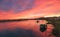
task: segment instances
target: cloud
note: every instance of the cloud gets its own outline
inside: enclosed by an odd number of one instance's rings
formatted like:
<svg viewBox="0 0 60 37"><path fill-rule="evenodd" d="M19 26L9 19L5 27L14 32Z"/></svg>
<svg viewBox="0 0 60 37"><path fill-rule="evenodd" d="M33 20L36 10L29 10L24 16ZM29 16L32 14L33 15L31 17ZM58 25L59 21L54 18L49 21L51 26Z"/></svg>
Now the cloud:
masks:
<svg viewBox="0 0 60 37"><path fill-rule="evenodd" d="M24 0L13 0L12 3L14 4L9 6L9 3L5 1L5 6L3 6L4 4L2 4L2 5L0 4L1 5L1 8L0 9L3 7L4 9L7 7L7 8L10 8L10 6L12 6L12 8L10 10L8 9L8 11L3 11L3 10L0 10L0 20L3 20L3 19L19 19L24 17L24 18L32 18L33 15L33 18L41 17L42 16L58 15L59 14L60 15L60 11L59 11L60 10L60 1L59 0L26 0L25 2ZM5 7L5 6L7 6ZM4 0L3 0L4 1ZM11 1L11 0L10 1ZM35 15L34 15L35 14ZM35 17L36 16L36 17Z"/></svg>
<svg viewBox="0 0 60 37"><path fill-rule="evenodd" d="M31 9L34 5L34 0L0 0L1 4L0 2L0 10L7 11L12 10L16 13L22 11L29 9Z"/></svg>

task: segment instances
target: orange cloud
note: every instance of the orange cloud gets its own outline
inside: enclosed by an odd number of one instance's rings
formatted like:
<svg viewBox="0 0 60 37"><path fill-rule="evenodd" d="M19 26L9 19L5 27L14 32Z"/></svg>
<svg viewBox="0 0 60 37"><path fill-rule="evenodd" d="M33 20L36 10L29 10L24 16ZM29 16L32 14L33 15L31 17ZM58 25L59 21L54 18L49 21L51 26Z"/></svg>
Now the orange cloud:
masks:
<svg viewBox="0 0 60 37"><path fill-rule="evenodd" d="M35 6L33 8L20 12L19 12L16 14L12 13L15 12L13 10L9 11L6 13L3 11L0 12L0 17L1 21L3 19L15 19L28 18L36 18L45 16L56 15L60 15L60 1L58 0L35 0Z"/></svg>

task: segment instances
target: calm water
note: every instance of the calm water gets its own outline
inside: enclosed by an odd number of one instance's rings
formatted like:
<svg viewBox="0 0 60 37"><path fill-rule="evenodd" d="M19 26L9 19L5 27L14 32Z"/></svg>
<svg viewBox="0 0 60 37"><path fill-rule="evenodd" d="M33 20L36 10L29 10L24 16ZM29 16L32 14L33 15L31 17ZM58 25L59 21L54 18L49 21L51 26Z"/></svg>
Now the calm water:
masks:
<svg viewBox="0 0 60 37"><path fill-rule="evenodd" d="M54 26L51 24L47 25L47 30L45 32L41 32L40 29L39 31L40 25L39 26L36 22L36 20L28 20L26 21L21 21L9 22L4 22L0 23L0 37L54 37L54 35L52 33L52 29L54 29ZM44 23L44 22L43 21L43 23Z"/></svg>

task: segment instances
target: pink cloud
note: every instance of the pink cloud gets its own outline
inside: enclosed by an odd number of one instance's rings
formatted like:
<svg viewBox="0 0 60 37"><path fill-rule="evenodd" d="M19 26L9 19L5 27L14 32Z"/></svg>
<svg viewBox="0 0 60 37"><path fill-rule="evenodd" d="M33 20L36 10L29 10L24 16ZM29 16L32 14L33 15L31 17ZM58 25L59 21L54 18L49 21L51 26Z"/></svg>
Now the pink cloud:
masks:
<svg viewBox="0 0 60 37"><path fill-rule="evenodd" d="M35 6L33 8L26 10L25 10L21 12L16 13L18 14L14 14L12 9L11 8L12 11L8 11L6 14L4 11L0 12L0 19L14 19L27 18L35 18L36 16L36 18L44 16L57 15L59 15L60 13L59 9L60 11L60 1L58 0L35 0Z"/></svg>

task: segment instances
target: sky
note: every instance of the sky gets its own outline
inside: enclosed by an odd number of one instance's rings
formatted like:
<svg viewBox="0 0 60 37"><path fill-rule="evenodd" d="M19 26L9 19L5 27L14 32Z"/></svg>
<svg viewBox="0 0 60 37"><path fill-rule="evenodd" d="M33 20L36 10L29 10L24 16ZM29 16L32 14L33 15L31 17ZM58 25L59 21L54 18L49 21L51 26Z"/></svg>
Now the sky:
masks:
<svg viewBox="0 0 60 37"><path fill-rule="evenodd" d="M0 20L7 19L18 19L31 18L36 18L48 16L60 16L60 0L0 0Z"/></svg>

